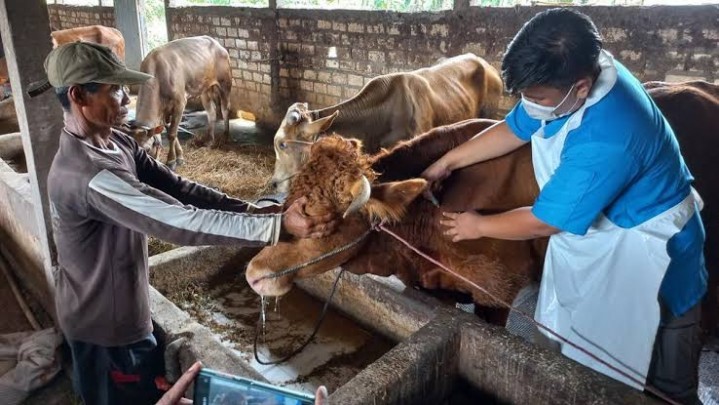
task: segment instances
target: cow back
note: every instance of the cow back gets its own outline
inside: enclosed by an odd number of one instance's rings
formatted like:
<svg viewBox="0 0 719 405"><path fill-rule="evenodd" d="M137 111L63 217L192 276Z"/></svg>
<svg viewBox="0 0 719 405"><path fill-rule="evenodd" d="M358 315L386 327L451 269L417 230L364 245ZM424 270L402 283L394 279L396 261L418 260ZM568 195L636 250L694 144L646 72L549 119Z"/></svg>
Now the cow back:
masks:
<svg viewBox="0 0 719 405"><path fill-rule="evenodd" d="M420 176L423 171L447 152L467 141L477 134L495 124L496 121L485 119L469 119L457 123L434 128L410 140L403 141L390 150L384 150L373 156L373 169L380 174L379 181L384 182L402 180Z"/></svg>
<svg viewBox="0 0 719 405"><path fill-rule="evenodd" d="M327 117L336 111L340 112L331 129L345 136L363 140L366 152L375 153L382 147L391 147L402 141L424 133L438 126L447 125L468 119L494 115L502 95L502 82L498 72L484 60L471 53L447 59L433 66L409 72L395 73L375 77L365 85L355 97L341 103L312 113L315 118Z"/></svg>

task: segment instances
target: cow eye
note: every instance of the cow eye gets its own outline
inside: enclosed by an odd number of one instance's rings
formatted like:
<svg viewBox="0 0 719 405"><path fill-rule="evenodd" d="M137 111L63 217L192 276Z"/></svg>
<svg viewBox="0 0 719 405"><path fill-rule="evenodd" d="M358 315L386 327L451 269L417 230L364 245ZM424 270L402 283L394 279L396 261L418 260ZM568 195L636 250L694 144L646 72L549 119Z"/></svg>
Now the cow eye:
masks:
<svg viewBox="0 0 719 405"><path fill-rule="evenodd" d="M287 145L285 142L283 142L279 144L279 148L283 150L286 149Z"/></svg>

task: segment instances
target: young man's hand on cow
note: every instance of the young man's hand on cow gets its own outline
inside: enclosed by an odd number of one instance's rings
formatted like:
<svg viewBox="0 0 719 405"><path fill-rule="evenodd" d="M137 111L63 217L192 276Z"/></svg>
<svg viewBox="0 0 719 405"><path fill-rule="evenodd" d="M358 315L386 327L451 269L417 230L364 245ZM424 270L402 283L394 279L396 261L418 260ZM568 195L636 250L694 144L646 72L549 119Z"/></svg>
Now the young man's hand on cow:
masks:
<svg viewBox="0 0 719 405"><path fill-rule="evenodd" d="M442 181L449 177L452 171L448 166L444 160L440 159L427 168L427 169L420 175L430 183L423 193L423 196L437 206L438 203L434 193L439 190Z"/></svg>
<svg viewBox="0 0 719 405"><path fill-rule="evenodd" d="M461 213L443 213L443 219L439 222L448 229L444 230L444 235L450 238L454 242L458 242L464 240L477 239L483 236L481 232L481 224L482 216L473 211L468 211Z"/></svg>
<svg viewBox="0 0 719 405"><path fill-rule="evenodd" d="M330 235L335 229L337 225L336 215L332 213L317 215L310 215L305 212L305 205L307 201L304 196L291 204L283 215L282 225L284 231L298 238L320 238Z"/></svg>
<svg viewBox="0 0 719 405"><path fill-rule="evenodd" d="M483 216L473 211L461 213L443 213L443 219L439 222L448 228L443 234L451 238L453 242L484 237L509 240L526 240L550 236L560 232L560 230L541 221L532 214L531 207L524 207L499 214Z"/></svg>

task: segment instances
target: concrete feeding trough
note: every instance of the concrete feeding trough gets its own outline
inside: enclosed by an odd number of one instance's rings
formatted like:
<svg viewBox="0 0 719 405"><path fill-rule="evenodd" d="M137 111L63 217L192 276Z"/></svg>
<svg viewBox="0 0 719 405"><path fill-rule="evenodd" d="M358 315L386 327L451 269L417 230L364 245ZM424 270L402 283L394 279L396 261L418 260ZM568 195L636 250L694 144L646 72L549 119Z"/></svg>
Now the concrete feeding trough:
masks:
<svg viewBox="0 0 719 405"><path fill-rule="evenodd" d="M153 319L170 345L169 356L176 356L183 368L200 358L207 367L309 392L320 383L328 386L332 404L442 404L481 403L584 404L622 403L631 404L657 403L651 398L554 353L539 349L502 328L487 324L475 316L450 307L391 278L345 274L336 292L331 311L315 342L288 363L277 366L261 366L252 357L252 340L261 301L244 283L243 266L258 250L221 247L177 248L150 258L153 309ZM338 269L314 278L300 281L295 291L281 300L278 314L270 305L264 342L260 331L260 359L277 358L298 345L310 332L321 306L329 293ZM203 301L200 306L177 300L184 311L159 292L178 298L178 292L187 291ZM197 289L197 285L210 286Z"/></svg>

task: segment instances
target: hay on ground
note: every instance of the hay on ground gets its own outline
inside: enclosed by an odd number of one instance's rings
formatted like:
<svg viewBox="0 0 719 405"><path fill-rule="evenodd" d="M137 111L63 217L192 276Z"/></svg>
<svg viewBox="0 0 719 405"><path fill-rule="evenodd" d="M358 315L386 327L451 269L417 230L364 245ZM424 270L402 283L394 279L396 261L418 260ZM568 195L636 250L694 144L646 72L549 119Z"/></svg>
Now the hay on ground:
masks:
<svg viewBox="0 0 719 405"><path fill-rule="evenodd" d="M185 164L177 169L178 174L194 181L219 190L233 197L247 200L255 199L262 194L271 176L274 163L274 154L271 146L251 145L237 145L231 144L219 149L205 147L197 148L188 145L184 147Z"/></svg>

